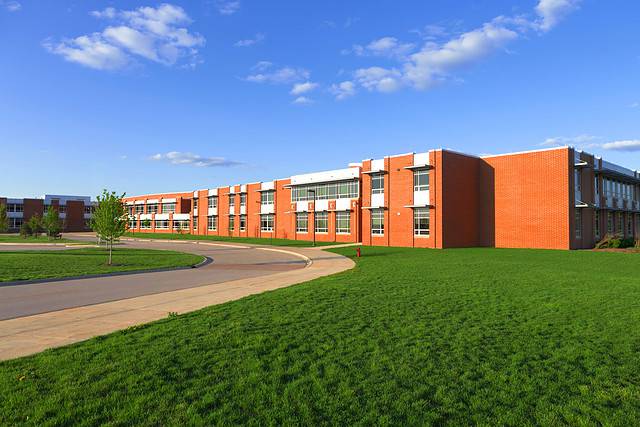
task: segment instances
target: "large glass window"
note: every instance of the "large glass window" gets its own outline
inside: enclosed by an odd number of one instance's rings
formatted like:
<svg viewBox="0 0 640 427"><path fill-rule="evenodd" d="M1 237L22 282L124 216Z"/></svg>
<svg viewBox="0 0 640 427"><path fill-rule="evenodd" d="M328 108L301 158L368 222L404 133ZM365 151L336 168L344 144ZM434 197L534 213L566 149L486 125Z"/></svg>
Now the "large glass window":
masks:
<svg viewBox="0 0 640 427"><path fill-rule="evenodd" d="M264 214L260 216L261 218L261 231L268 232L272 232L274 227L274 215L272 214Z"/></svg>
<svg viewBox="0 0 640 427"><path fill-rule="evenodd" d="M196 216L195 215L192 219L192 224L193 230L197 230L198 228L198 217Z"/></svg>
<svg viewBox="0 0 640 427"><path fill-rule="evenodd" d="M430 228L430 213L428 208L414 208L414 235L419 236L429 236Z"/></svg>
<svg viewBox="0 0 640 427"><path fill-rule="evenodd" d="M373 209L371 212L371 235L384 235L384 211L381 209Z"/></svg>
<svg viewBox="0 0 640 427"><path fill-rule="evenodd" d="M208 216L207 223L207 227L209 231L216 231L217 229L217 216Z"/></svg>
<svg viewBox="0 0 640 427"><path fill-rule="evenodd" d="M216 196L209 196L208 199L208 208L217 208L218 202L218 197Z"/></svg>
<svg viewBox="0 0 640 427"><path fill-rule="evenodd" d="M175 213L176 209L176 203L174 202L170 202L172 203L162 203L162 213Z"/></svg>
<svg viewBox="0 0 640 427"><path fill-rule="evenodd" d="M580 209L575 209L575 235L576 239L581 239L582 237L582 210Z"/></svg>
<svg viewBox="0 0 640 427"><path fill-rule="evenodd" d="M274 204L274 191L264 191L262 192L261 193L261 204L266 205L270 205Z"/></svg>
<svg viewBox="0 0 640 427"><path fill-rule="evenodd" d="M326 212L316 212L315 215L315 232L318 233L327 233L328 231L328 213Z"/></svg>
<svg viewBox="0 0 640 427"><path fill-rule="evenodd" d="M144 213L144 205L142 204L137 204L139 205L135 205L135 212L136 214L140 214Z"/></svg>
<svg viewBox="0 0 640 427"><path fill-rule="evenodd" d="M247 197L246 193L242 193L241 195L240 193L240 205L241 207L245 207L246 205L246 201Z"/></svg>
<svg viewBox="0 0 640 427"><path fill-rule="evenodd" d="M167 220L156 220L155 223L155 228L158 229L168 229L169 227L169 221Z"/></svg>
<svg viewBox="0 0 640 427"><path fill-rule="evenodd" d="M371 189L372 194L383 194L384 192L384 175L382 174L374 174L371 176L372 184L372 191Z"/></svg>
<svg viewBox="0 0 640 427"><path fill-rule="evenodd" d="M308 190L312 190L315 191L315 200L321 200L347 198L359 198L359 181L355 180L328 183L312 184L299 185L292 187L291 192L292 202L303 201L310 201L314 200L314 194Z"/></svg>
<svg viewBox="0 0 640 427"><path fill-rule="evenodd" d="M336 233L341 234L350 234L351 230L351 212L345 211L347 212L336 212Z"/></svg>
<svg viewBox="0 0 640 427"><path fill-rule="evenodd" d="M594 230L595 238L599 240L601 235L600 230L600 222L601 218L599 209L594 212Z"/></svg>
<svg viewBox="0 0 640 427"><path fill-rule="evenodd" d="M154 204L147 204L147 213L149 214L153 213L157 213L158 211L158 204L152 203Z"/></svg>
<svg viewBox="0 0 640 427"><path fill-rule="evenodd" d="M133 210L135 209L134 206L128 206L128 212L130 216L133 216L135 211Z"/></svg>
<svg viewBox="0 0 640 427"><path fill-rule="evenodd" d="M229 197L229 206L230 208L234 208L235 206L235 194L230 194Z"/></svg>
<svg viewBox="0 0 640 427"><path fill-rule="evenodd" d="M239 227L240 231L245 231L246 229L246 215L240 215L239 223Z"/></svg>
<svg viewBox="0 0 640 427"><path fill-rule="evenodd" d="M579 169L575 169L574 172L575 187L576 191L580 192L581 190L581 174Z"/></svg>
<svg viewBox="0 0 640 427"><path fill-rule="evenodd" d="M414 191L424 191L429 190L429 171L423 169L419 170L414 170Z"/></svg>
<svg viewBox="0 0 640 427"><path fill-rule="evenodd" d="M306 212L298 212L300 213L296 213L296 232L301 233L307 233L308 231L308 213Z"/></svg>
<svg viewBox="0 0 640 427"><path fill-rule="evenodd" d="M137 221L135 220L129 220L129 229L136 229L137 227Z"/></svg>
<svg viewBox="0 0 640 427"><path fill-rule="evenodd" d="M8 204L7 205L7 212L23 212L24 210L24 205L19 203L10 203Z"/></svg>
<svg viewBox="0 0 640 427"><path fill-rule="evenodd" d="M173 227L174 231L182 231L180 230L188 231L190 227L190 224L188 220L174 220L173 223Z"/></svg>
<svg viewBox="0 0 640 427"><path fill-rule="evenodd" d="M233 216L229 216L229 225L228 227L229 231L234 231L235 227L235 217Z"/></svg>

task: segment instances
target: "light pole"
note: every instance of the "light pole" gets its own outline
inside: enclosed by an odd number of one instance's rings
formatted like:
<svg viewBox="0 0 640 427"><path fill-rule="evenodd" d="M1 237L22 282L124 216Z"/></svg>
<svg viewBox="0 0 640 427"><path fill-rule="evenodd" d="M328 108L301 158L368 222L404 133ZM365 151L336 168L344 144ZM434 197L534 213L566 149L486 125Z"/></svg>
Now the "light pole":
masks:
<svg viewBox="0 0 640 427"><path fill-rule="evenodd" d="M306 192L313 194L313 222L312 226L313 228L313 241L312 246L315 247L316 245L315 225L316 221L316 193L315 189L310 189Z"/></svg>

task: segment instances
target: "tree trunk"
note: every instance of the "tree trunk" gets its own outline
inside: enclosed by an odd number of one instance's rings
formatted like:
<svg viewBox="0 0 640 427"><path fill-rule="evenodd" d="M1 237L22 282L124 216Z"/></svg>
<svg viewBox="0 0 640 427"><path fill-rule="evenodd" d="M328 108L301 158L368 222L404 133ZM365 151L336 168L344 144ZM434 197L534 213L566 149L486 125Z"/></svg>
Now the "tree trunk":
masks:
<svg viewBox="0 0 640 427"><path fill-rule="evenodd" d="M109 260L108 265L111 266L112 264L112 247L113 243L111 240L109 243Z"/></svg>

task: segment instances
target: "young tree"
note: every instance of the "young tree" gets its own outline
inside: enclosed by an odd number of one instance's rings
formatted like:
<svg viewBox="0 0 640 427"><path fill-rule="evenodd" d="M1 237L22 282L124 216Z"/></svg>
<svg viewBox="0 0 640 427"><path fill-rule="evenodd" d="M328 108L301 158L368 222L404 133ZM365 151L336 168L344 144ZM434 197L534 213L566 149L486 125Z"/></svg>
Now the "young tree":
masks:
<svg viewBox="0 0 640 427"><path fill-rule="evenodd" d="M49 238L55 238L62 230L62 222L59 215L58 209L50 206L42 220L43 225Z"/></svg>
<svg viewBox="0 0 640 427"><path fill-rule="evenodd" d="M0 204L0 233L4 233L8 231L9 223L9 219L7 215L7 211L6 206L5 204Z"/></svg>
<svg viewBox="0 0 640 427"><path fill-rule="evenodd" d="M122 200L125 194L119 196L114 192L108 192L105 188L101 196L97 197L98 204L94 212L92 219L92 228L98 235L101 240L106 242L109 249L108 265L112 265L112 261L113 243L123 235L125 234L128 228L128 217L125 206Z"/></svg>
<svg viewBox="0 0 640 427"><path fill-rule="evenodd" d="M34 237L38 238L42 230L42 219L38 214L34 214L27 222L27 224L31 233Z"/></svg>
<svg viewBox="0 0 640 427"><path fill-rule="evenodd" d="M143 219L145 220L141 220L141 227L147 229L149 229L151 226L151 220L149 219Z"/></svg>

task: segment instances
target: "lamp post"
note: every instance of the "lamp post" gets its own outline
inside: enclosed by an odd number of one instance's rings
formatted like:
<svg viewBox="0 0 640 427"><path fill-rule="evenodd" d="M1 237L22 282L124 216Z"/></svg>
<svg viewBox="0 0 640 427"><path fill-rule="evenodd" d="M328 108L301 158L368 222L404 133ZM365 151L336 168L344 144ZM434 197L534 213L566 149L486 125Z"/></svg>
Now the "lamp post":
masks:
<svg viewBox="0 0 640 427"><path fill-rule="evenodd" d="M316 193L315 189L310 189L306 192L313 194L313 216L314 214L312 228L313 226L313 241L312 246L315 247L316 245L315 225L316 221Z"/></svg>

